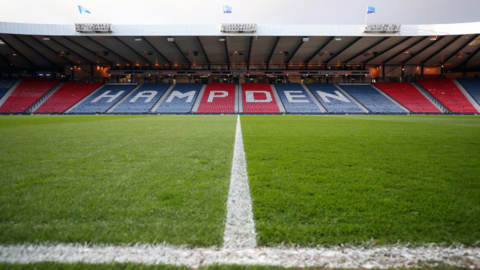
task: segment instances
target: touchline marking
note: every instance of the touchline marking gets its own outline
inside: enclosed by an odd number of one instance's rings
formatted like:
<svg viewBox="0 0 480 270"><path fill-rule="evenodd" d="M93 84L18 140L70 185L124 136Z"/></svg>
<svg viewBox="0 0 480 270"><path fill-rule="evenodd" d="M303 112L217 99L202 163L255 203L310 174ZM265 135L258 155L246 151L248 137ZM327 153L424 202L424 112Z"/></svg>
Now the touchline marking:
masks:
<svg viewBox="0 0 480 270"><path fill-rule="evenodd" d="M252 203L250 194L247 169L241 126L240 116L238 114L237 121L236 132L232 165L231 176L227 206L227 218L225 227L223 247L228 249L231 248L251 248L256 247L256 236L252 208Z"/></svg>
<svg viewBox="0 0 480 270"><path fill-rule="evenodd" d="M34 244L0 245L0 262L15 263L55 262L64 263L74 263L78 262L91 263L134 263L151 265L156 264L163 264L196 268L216 264L235 265L264 265L290 267L354 268L377 268L381 269L394 268L410 268L444 266L444 265L474 269L480 267L480 247L448 246L440 246L435 244L413 247L402 245L374 247L352 246L320 247L313 248L257 247L251 200L243 141L241 129L240 117L238 115L227 210L227 218L224 236L224 244L222 248L213 247L205 248L191 248L184 246L174 246L167 244L141 244L118 246L103 244Z"/></svg>
<svg viewBox="0 0 480 270"><path fill-rule="evenodd" d="M260 265L291 267L353 268L397 268L430 267L446 265L473 269L480 267L480 247L442 247L434 245L413 248L401 246L366 248L362 247L306 248L261 248L263 247L236 249L202 248L177 247L164 244L154 245L139 244L131 246L87 245L73 244L41 245L22 245L0 246L0 262L17 263L51 262L72 263L78 262L91 263L125 263L130 262L142 264L164 264L182 266L193 268L215 264Z"/></svg>

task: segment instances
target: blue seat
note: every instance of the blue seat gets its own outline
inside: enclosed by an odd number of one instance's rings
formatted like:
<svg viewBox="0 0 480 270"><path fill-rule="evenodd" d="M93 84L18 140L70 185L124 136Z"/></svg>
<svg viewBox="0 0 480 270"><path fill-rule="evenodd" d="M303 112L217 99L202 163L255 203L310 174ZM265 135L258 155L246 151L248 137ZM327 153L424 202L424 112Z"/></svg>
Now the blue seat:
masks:
<svg viewBox="0 0 480 270"><path fill-rule="evenodd" d="M342 93L335 85L331 84L308 84L307 86L326 109L328 112L335 113L365 113L365 111L358 106L352 99Z"/></svg>
<svg viewBox="0 0 480 270"><path fill-rule="evenodd" d="M0 77L0 98L2 98L15 83L17 80L17 78L2 77L1 79Z"/></svg>
<svg viewBox="0 0 480 270"><path fill-rule="evenodd" d="M195 83L191 84L187 83L177 83L172 90L155 112L158 113L190 113L191 110L194 104L202 85L201 83Z"/></svg>
<svg viewBox="0 0 480 270"><path fill-rule="evenodd" d="M373 86L369 85L341 85L341 87L371 111L374 113L405 113L405 111L395 103L377 90Z"/></svg>
<svg viewBox="0 0 480 270"><path fill-rule="evenodd" d="M480 104L480 77L471 77L467 78L456 78L477 102L478 103Z"/></svg>
<svg viewBox="0 0 480 270"><path fill-rule="evenodd" d="M137 85L106 85L86 99L80 104L69 113L94 113L98 112L103 113L111 107L133 89Z"/></svg>
<svg viewBox="0 0 480 270"><path fill-rule="evenodd" d="M141 86L136 90L127 98L114 109L110 113L146 113L150 111L155 104L167 90L170 84L160 84L146 83Z"/></svg>
<svg viewBox="0 0 480 270"><path fill-rule="evenodd" d="M285 84L275 84L278 93L280 98L283 103L285 108L288 113L323 113L314 102L311 98L309 94L305 91L301 84L297 83L293 83Z"/></svg>

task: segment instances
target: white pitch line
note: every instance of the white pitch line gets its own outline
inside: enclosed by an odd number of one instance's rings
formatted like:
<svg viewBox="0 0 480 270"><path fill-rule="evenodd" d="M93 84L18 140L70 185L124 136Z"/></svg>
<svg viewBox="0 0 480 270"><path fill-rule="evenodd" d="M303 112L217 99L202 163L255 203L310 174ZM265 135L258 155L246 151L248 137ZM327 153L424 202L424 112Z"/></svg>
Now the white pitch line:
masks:
<svg viewBox="0 0 480 270"><path fill-rule="evenodd" d="M17 263L51 262L72 263L78 262L91 263L110 263L115 262L124 263L129 262L143 264L164 264L182 266L193 268L215 264L240 265L265 265L289 267L355 268L399 268L430 267L445 265L468 268L480 268L480 247L442 247L434 245L413 248L401 246L366 248L362 247L308 248L254 248L232 249L200 248L176 247L163 244L157 245L150 245L118 246L67 244L47 245L22 245L0 246L0 262Z"/></svg>
<svg viewBox="0 0 480 270"><path fill-rule="evenodd" d="M247 168L241 127L240 117L238 114L234 148L234 152L232 164L230 185L227 206L227 217L224 235L224 248L251 248L256 247L256 236L252 208L252 204L249 187Z"/></svg>
<svg viewBox="0 0 480 270"><path fill-rule="evenodd" d="M360 246L350 246L306 248L262 247L256 247L255 232L245 155L241 130L240 117L238 117L229 193L227 205L227 219L224 237L224 248L190 248L183 246L178 247L165 244L148 245L144 244L138 244L131 246L118 246L95 244L90 245L72 244L62 244L0 245L0 262L17 263L51 262L72 263L80 262L89 263L110 263L115 262L124 263L128 262L143 264L163 264L189 267L194 268L215 264L238 265L264 265L290 267L354 268L410 268L444 266L442 265L470 268L480 268L480 247L465 247L461 245L446 247L433 244L416 247L409 247L400 245L368 248Z"/></svg>

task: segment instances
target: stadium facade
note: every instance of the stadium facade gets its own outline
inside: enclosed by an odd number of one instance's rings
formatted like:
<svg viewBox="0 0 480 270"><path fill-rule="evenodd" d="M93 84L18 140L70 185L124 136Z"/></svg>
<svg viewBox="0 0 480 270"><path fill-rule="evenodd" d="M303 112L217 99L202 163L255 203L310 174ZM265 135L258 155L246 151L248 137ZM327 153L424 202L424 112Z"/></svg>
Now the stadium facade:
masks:
<svg viewBox="0 0 480 270"><path fill-rule="evenodd" d="M328 8L319 1L301 1L299 7L290 9L281 3L262 3L258 10L252 1L228 5L218 2L218 9L205 8L195 2L160 4L148 1L149 8L175 12L156 17L144 10L145 16L137 16L143 9L120 2L114 7L86 2L83 6L64 3L57 6L34 4L19 15L10 11L21 7L16 3L1 11L3 20L0 24L0 71L3 76L0 113L401 113L480 113L479 97L480 51L480 25L473 12L456 12L445 6L436 8L434 14L426 6L414 11L403 7L391 11L391 6L378 3L376 11L367 12L363 2L354 3L341 14L331 14L330 10L339 10L341 4L331 1Z"/></svg>

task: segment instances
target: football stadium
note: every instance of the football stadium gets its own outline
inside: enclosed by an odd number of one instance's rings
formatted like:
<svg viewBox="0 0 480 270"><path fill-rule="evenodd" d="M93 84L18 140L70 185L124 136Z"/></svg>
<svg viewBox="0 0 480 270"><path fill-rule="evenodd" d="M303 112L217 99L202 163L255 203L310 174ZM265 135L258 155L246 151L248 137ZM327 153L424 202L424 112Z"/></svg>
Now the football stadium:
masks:
<svg viewBox="0 0 480 270"><path fill-rule="evenodd" d="M2 1L0 24L0 269L283 269L287 268L342 269L480 269L480 0L445 1L323 0L137 1L117 0L41 1Z"/></svg>

